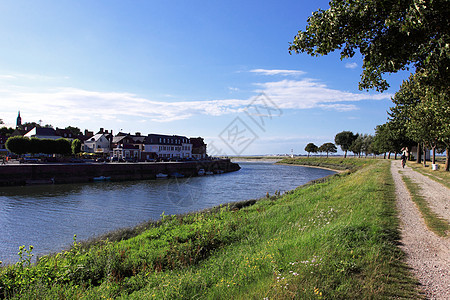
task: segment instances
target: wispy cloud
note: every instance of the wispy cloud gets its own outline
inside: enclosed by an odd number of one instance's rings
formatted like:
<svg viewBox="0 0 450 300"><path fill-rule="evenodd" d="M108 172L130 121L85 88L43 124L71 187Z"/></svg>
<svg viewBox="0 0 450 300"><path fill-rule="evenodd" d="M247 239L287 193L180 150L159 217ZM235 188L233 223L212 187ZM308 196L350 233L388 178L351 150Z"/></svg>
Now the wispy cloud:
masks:
<svg viewBox="0 0 450 300"><path fill-rule="evenodd" d="M83 122L98 120L122 122L127 119L144 120L159 122L168 122L187 119L200 115L219 116L241 112L249 105L253 98L242 99L194 100L171 101L167 102L147 99L131 93L115 92L102 92L73 88L56 88L30 92L30 89L0 87L0 96L4 110L9 111L11 115L18 110L27 110L30 118L37 120L45 118L44 122L62 123ZM329 88L325 85L317 81L309 79L301 80L283 80L256 84L255 96L263 92L281 109L320 109L340 111L349 111L358 109L356 102L366 100L390 99L391 94L352 93Z"/></svg>
<svg viewBox="0 0 450 300"><path fill-rule="evenodd" d="M272 69L270 70L266 69L252 69L254 70L250 70L250 72L265 75L273 75L292 76L300 76L306 74L306 72L298 70L288 70Z"/></svg>
<svg viewBox="0 0 450 300"><path fill-rule="evenodd" d="M310 109L314 108L333 109L341 111L357 110L357 106L353 104L347 104L344 102L356 102L364 100L374 100L389 99L390 95L385 94L352 93L328 88L327 86L312 79L299 80L301 81L291 80L285 80L274 82L261 83L256 84L262 88L257 92L263 92L275 102L282 109Z"/></svg>
<svg viewBox="0 0 450 300"><path fill-rule="evenodd" d="M347 63L345 64L345 68L352 69L354 69L358 67L357 63L351 62L353 63Z"/></svg>

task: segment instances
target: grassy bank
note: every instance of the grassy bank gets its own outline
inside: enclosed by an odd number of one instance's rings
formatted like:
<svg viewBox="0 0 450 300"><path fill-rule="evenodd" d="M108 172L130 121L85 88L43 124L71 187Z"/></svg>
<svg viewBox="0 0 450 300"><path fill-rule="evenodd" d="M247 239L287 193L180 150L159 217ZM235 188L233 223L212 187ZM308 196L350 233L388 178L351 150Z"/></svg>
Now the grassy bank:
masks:
<svg viewBox="0 0 450 300"><path fill-rule="evenodd" d="M305 186L278 197L271 197L231 207L226 206L205 212L183 216L163 216L161 222L148 224L146 229L136 236L121 241L94 243L89 247L83 247L75 241L72 249L54 256L41 258L36 265L30 265L28 258L29 253L22 249L22 260L15 265L2 268L0 272L0 293L2 297L19 299L38 298L100 299L105 298L166 299L196 298L221 299L246 299L251 298L288 299L292 298L311 299L417 298L415 286L402 260L403 256L397 245L398 236L394 189L388 162L380 160L362 160L355 162L345 161L357 167L357 171L338 174L323 182Z"/></svg>
<svg viewBox="0 0 450 300"><path fill-rule="evenodd" d="M308 158L286 158L277 162L280 164L288 164L308 166L315 167L328 168L330 169L343 171L344 170L355 170L364 166L371 162L371 160L365 159L352 158L334 157L328 157L330 158L322 157L310 157Z"/></svg>

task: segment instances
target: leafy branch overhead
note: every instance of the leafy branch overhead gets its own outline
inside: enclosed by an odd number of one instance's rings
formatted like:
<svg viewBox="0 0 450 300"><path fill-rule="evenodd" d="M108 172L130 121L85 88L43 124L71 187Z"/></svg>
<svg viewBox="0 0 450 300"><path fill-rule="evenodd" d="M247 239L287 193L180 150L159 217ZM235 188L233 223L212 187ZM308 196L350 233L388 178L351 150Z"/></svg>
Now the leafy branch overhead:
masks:
<svg viewBox="0 0 450 300"><path fill-rule="evenodd" d="M375 89L379 91L386 90L389 86L387 82L383 77L383 73L393 73L414 66L417 72L423 72L429 84L436 87L448 89L450 46L449 31L450 2L446 0L427 1L423 0L331 0L329 9L325 10L320 9L308 18L308 24L306 30L298 32L289 48L290 53L306 53L313 56L326 55L336 50L340 50L341 59L353 57L358 49L363 57L363 70L359 87L363 89Z"/></svg>

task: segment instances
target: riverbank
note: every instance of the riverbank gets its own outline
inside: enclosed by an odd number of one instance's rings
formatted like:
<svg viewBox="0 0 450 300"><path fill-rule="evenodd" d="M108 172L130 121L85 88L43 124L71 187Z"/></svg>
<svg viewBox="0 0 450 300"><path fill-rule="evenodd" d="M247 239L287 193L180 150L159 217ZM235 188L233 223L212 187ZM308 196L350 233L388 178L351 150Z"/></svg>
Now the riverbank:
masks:
<svg viewBox="0 0 450 300"><path fill-rule="evenodd" d="M220 159L216 160L210 160L187 162L128 163L78 163L56 164L25 164L5 165L0 167L0 186L14 186L30 184L48 184L79 183L92 181L96 178L108 178L113 181L156 179L156 175L160 173L169 175L175 173L188 177L198 176L199 170L225 173L239 170L240 168L238 164L232 162L228 159Z"/></svg>
<svg viewBox="0 0 450 300"><path fill-rule="evenodd" d="M0 272L1 296L11 298L123 298L146 299L214 298L222 299L239 298L302 298L306 299L409 298L418 298L415 284L402 260L404 256L397 246L399 237L392 177L387 160L362 160L351 171L335 175L322 182L298 188L281 196L273 196L239 206L223 206L206 212L180 216L164 216L160 222L145 225L137 235L127 239L107 240L84 247L76 241L72 249L55 256L41 258L35 266L29 266L26 249L22 249L22 261L13 266L2 268Z"/></svg>

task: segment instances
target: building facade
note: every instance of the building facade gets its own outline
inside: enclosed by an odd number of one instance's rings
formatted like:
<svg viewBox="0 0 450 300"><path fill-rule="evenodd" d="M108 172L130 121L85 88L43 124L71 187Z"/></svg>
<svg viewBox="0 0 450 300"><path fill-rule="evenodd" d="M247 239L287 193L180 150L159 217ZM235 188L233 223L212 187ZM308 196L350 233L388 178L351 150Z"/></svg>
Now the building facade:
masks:
<svg viewBox="0 0 450 300"><path fill-rule="evenodd" d="M110 141L107 135L100 133L101 134L97 134L92 137L85 140L82 146L82 150L83 152L92 153L103 154L107 155L111 152L111 148Z"/></svg>
<svg viewBox="0 0 450 300"><path fill-rule="evenodd" d="M172 135L149 134L144 141L144 152L150 157L153 153L156 157L161 158L167 159L174 158L192 158L192 145L188 137L182 136Z"/></svg>

